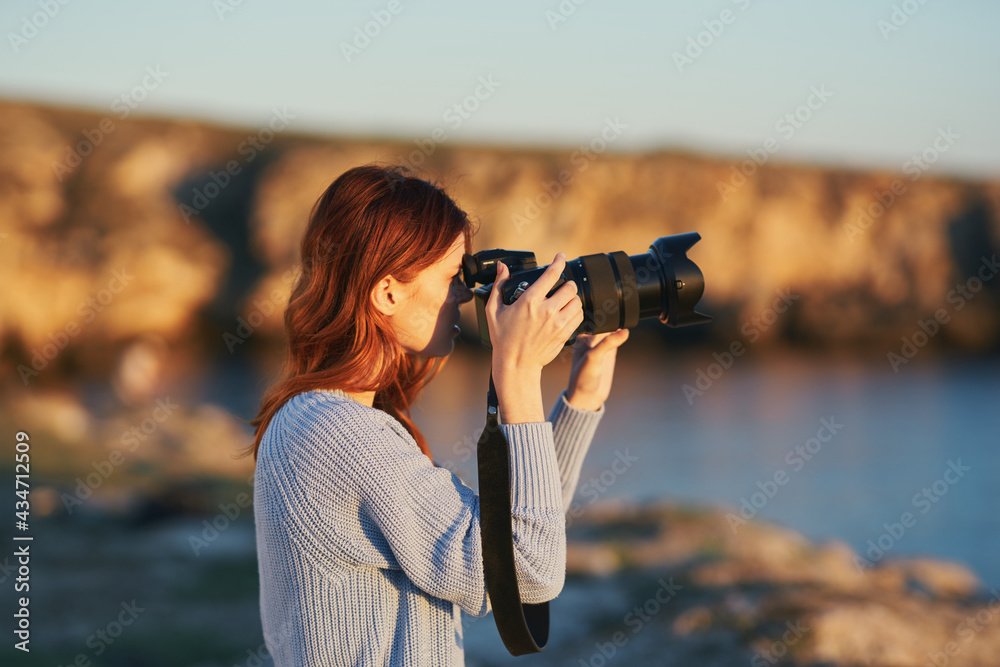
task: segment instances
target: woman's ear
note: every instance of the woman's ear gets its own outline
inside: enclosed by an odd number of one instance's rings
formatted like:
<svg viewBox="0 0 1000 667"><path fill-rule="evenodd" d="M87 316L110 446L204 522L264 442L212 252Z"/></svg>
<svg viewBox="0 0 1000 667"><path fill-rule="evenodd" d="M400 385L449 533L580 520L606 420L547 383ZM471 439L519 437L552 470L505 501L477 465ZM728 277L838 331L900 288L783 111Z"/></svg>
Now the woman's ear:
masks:
<svg viewBox="0 0 1000 667"><path fill-rule="evenodd" d="M401 290L401 285L391 275L387 275L380 280L373 289L371 295L372 302L378 310L387 316L392 315L399 306Z"/></svg>

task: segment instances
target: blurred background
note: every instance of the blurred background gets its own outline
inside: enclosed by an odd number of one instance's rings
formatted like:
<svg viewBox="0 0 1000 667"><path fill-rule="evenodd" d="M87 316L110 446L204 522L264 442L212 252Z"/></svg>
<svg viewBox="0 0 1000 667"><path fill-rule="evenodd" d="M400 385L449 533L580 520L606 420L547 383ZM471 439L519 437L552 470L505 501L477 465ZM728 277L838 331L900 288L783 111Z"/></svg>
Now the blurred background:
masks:
<svg viewBox="0 0 1000 667"><path fill-rule="evenodd" d="M253 440L249 424L283 356L282 313L298 267L297 246L316 197L345 169L370 162L400 163L441 184L481 223L475 247L531 250L546 265L555 253L646 252L657 237L697 230L703 238L688 254L704 271L706 325L676 329L643 320L619 353L616 380L569 512L568 585L553 605L553 635L547 652L518 660L534 664L992 664L1000 643L993 610L1000 601L999 457L1000 349L1000 85L1000 6L988 2L725 0L674 3L516 2L492 5L397 0L349 3L184 0L157 4L9 0L0 7L0 230L2 407L4 488L14 493L17 432L30 437L30 528L18 530L10 516L0 535L30 535L31 654L0 646L3 664L270 665L261 631L252 507L253 460L236 456ZM456 350L413 411L438 460L472 486L490 367L469 302ZM467 665L510 664L491 619L464 618ZM0 571L6 619L16 609L17 541L6 539ZM570 367L565 354L546 368L543 383L547 409L566 385Z"/></svg>

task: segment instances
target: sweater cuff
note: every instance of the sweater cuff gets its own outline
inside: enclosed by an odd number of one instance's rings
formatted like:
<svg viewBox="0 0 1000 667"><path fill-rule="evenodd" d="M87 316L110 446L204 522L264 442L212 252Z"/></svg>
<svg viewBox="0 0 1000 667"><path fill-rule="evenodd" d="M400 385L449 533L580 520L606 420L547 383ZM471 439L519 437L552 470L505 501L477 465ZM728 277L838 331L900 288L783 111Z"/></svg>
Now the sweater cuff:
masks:
<svg viewBox="0 0 1000 667"><path fill-rule="evenodd" d="M509 444L512 510L528 510L534 512L549 510L562 512L561 483L558 464L553 445L552 424L547 421L510 424L501 424L500 427Z"/></svg>
<svg viewBox="0 0 1000 667"><path fill-rule="evenodd" d="M579 409L567 403L565 389L560 395L550 415L549 421L553 424L554 446L562 478L570 483L575 490L577 476L596 431L597 427L606 411L604 402L597 411Z"/></svg>
<svg viewBox="0 0 1000 667"><path fill-rule="evenodd" d="M603 416L606 412L605 407L606 403L602 403L598 410L594 411L577 408L571 405L566 398L568 390L563 390L560 394L556 402L550 415L549 421L555 423L556 418L567 418L574 422L581 422L589 417L598 416ZM570 413L564 417L562 413Z"/></svg>

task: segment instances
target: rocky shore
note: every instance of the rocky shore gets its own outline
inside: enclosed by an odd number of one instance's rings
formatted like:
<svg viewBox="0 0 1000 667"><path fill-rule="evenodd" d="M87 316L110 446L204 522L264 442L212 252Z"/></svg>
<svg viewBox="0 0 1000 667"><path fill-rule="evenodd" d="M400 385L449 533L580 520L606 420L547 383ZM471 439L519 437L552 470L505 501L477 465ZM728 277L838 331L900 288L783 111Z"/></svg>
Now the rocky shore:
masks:
<svg viewBox="0 0 1000 667"><path fill-rule="evenodd" d="M571 575L570 596L591 619L589 633L576 645L555 651L561 659L551 664L598 665L613 655L618 664L683 665L823 665L852 666L996 665L1000 649L1000 591L984 589L971 571L956 563L921 558L866 561L843 543L813 544L795 531L756 521L734 527L725 510L658 505L639 507L613 504L593 507L569 528L568 571ZM603 600L588 589L603 587L610 597ZM573 613L557 600L553 614Z"/></svg>
<svg viewBox="0 0 1000 667"><path fill-rule="evenodd" d="M1000 591L984 589L974 574L958 563L919 558L883 560L869 567L859 565L859 556L842 543L814 544L794 531L755 520L734 529L725 509L667 504L630 505L609 500L594 503L570 522L566 584L561 595L551 603L552 627L549 645L541 655L514 659L504 650L491 617L462 619L469 667L522 664L602 667L613 664L672 666L788 665L854 667L993 666L1000 651ZM59 541L59 549L39 549L34 605L39 653L65 665L85 649L92 619L134 597L145 613L119 647L109 647L106 664L143 664L152 667L180 664L202 667L269 664L260 631L252 507L240 502L242 483L178 500L180 489L139 502L96 502L71 515L57 509L36 528L38 545Z"/></svg>

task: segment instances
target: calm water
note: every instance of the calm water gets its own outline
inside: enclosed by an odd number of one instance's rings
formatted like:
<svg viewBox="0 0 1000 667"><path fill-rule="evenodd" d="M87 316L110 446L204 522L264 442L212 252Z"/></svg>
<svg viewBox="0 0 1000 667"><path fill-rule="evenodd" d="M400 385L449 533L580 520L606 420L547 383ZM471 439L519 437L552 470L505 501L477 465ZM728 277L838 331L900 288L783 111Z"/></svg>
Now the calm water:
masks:
<svg viewBox="0 0 1000 667"><path fill-rule="evenodd" d="M652 360L635 350L620 353L613 392L583 468L575 503L586 504L596 499L619 497L633 500L670 499L739 508L745 499L759 517L791 527L818 541L842 539L863 555L872 541L888 547L887 555L928 555L963 561L992 586L1000 583L1000 363L944 363L918 359L894 373L888 364L808 356L737 360L703 395L687 400L681 386L695 383L699 366L707 372L712 352L691 353L687 359ZM474 370L446 367L428 390L426 399L446 400L439 391L450 382L460 389L450 402L474 403L475 416L460 424L469 432L482 427L488 366L476 362ZM463 463L462 434L436 405L416 414L441 459L451 458L470 485L475 479L474 457ZM545 393L547 409L568 379L569 365L556 362L546 369ZM618 475L613 464L625 451L638 460ZM912 516L911 526L892 527L907 512Z"/></svg>
<svg viewBox="0 0 1000 667"><path fill-rule="evenodd" d="M888 556L923 555L957 560L969 565L989 586L1000 586L1000 362L941 362L918 357L895 374L887 363L808 355L737 359L703 394L688 401L681 386L695 383L698 369L709 370L711 349L668 356L646 354L631 340L619 354L615 386L584 467L575 502L585 504L598 499L666 499L738 508L745 499L761 518L794 528L816 541L843 540L862 554L880 540ZM483 424L490 358L485 353L462 346L419 401L413 416L431 443L436 459L457 471L469 485L477 485L473 445ZM568 380L569 364L556 361L545 369L543 388L547 409ZM251 415L255 406L254 381L240 383L244 393L226 401L240 414ZM911 525L889 533L884 525L898 523L906 511L912 515ZM623 470L614 461L626 453L637 461ZM216 392L207 384L205 399ZM834 428L822 431L823 419Z"/></svg>

